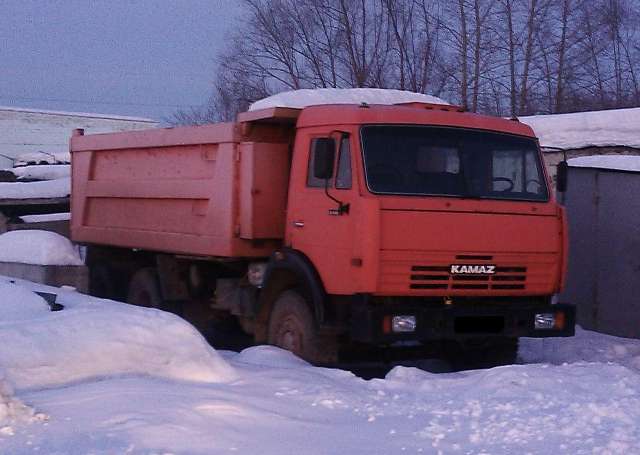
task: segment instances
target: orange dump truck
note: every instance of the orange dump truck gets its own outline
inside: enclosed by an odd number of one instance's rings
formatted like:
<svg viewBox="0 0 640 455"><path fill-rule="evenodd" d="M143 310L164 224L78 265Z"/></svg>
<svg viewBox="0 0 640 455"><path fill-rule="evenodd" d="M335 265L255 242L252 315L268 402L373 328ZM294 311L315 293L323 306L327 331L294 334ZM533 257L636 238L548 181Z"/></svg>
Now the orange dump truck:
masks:
<svg viewBox="0 0 640 455"><path fill-rule="evenodd" d="M276 107L242 113L234 123L91 135L76 130L71 140L72 164L72 240L87 245L92 293L101 296L125 299L131 303L191 313L233 316L256 341L283 347L319 364L335 360L340 352L357 347L458 349L504 362L515 359L518 337L572 336L576 314L572 305L552 303L552 296L562 288L567 258L567 228L563 209L555 202L533 130L519 122L464 112L453 106L419 103L363 105L319 105L297 109Z"/></svg>

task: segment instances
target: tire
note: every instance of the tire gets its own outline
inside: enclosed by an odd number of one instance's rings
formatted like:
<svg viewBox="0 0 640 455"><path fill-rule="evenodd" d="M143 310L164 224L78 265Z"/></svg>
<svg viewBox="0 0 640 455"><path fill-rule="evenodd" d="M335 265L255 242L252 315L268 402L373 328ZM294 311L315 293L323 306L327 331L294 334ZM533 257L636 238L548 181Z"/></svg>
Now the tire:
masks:
<svg viewBox="0 0 640 455"><path fill-rule="evenodd" d="M313 313L310 307L299 293L291 289L282 293L275 302L269 319L267 340L269 344L288 350L305 360L316 364L318 357L318 331Z"/></svg>
<svg viewBox="0 0 640 455"><path fill-rule="evenodd" d="M139 306L151 308L164 309L157 273L153 267L146 267L138 270L133 276L130 282L127 297L127 303Z"/></svg>

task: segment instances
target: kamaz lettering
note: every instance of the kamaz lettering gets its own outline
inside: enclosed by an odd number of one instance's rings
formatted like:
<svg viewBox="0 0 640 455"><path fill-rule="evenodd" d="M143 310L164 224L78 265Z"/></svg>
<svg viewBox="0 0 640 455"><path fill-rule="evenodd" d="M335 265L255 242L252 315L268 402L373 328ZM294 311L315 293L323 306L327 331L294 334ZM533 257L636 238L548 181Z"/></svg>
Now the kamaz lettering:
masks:
<svg viewBox="0 0 640 455"><path fill-rule="evenodd" d="M497 267L494 265L450 265L450 274L454 275L463 274L469 274L492 275L496 273L495 268Z"/></svg>

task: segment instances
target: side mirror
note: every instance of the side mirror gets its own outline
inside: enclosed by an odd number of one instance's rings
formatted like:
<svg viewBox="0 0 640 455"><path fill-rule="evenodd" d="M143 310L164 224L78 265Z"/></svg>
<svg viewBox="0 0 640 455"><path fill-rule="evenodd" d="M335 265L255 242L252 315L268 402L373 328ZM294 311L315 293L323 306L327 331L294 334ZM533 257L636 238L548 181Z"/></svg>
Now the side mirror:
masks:
<svg viewBox="0 0 640 455"><path fill-rule="evenodd" d="M336 146L334 138L317 138L314 142L313 152L314 154L314 177L318 179L327 180L333 176L333 169L335 157L335 150Z"/></svg>
<svg viewBox="0 0 640 455"><path fill-rule="evenodd" d="M556 185L557 191L562 193L566 192L567 188L568 180L568 165L567 161L562 161L558 164L557 168L556 181Z"/></svg>

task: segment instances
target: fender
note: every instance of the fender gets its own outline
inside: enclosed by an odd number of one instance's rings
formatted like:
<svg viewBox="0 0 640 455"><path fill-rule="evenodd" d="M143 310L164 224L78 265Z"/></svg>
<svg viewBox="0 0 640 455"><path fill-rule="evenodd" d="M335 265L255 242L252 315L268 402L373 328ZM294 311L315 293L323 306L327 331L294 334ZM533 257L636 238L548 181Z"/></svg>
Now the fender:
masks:
<svg viewBox="0 0 640 455"><path fill-rule="evenodd" d="M298 288L312 308L316 317L316 321L320 324L324 321L325 313L324 307L327 296L324 286L318 273L311 261L300 251L288 248L282 248L271 255L265 272L263 288L258 299L257 317L258 327L256 331L256 341L262 341L266 336L266 328L273 303L279 294L287 289Z"/></svg>

